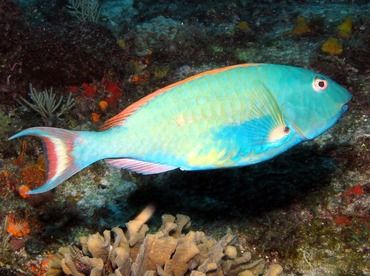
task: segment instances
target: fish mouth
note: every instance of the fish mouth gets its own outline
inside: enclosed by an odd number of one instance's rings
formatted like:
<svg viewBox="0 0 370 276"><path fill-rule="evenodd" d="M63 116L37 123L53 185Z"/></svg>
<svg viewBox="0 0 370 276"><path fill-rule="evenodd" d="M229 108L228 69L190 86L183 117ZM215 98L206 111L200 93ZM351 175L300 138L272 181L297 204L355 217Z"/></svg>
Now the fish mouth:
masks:
<svg viewBox="0 0 370 276"><path fill-rule="evenodd" d="M348 109L348 105L346 104L344 104L337 113L337 114L332 117L333 124L345 113ZM306 141L314 139L314 138L319 135L315 135L315 137L310 138L306 135L303 132L298 126L292 126L293 128L301 138L304 141ZM321 134L324 132L325 132L324 130Z"/></svg>

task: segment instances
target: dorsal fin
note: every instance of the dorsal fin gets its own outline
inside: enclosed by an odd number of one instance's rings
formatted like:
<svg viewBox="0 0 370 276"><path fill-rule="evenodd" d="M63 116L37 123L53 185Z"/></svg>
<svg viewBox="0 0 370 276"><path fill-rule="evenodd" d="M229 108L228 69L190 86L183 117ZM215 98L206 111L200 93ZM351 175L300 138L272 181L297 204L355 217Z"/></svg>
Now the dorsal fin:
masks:
<svg viewBox="0 0 370 276"><path fill-rule="evenodd" d="M121 112L113 117L109 119L101 126L100 130L105 130L118 125L122 125L125 120L132 114L146 103L148 102L160 94L164 93L172 88L185 83L206 75L210 75L229 70L238 67L246 67L260 65L262 64L240 64L238 65L234 65L216 69L200 73L193 76L167 86L163 88L159 89L137 101L126 108Z"/></svg>

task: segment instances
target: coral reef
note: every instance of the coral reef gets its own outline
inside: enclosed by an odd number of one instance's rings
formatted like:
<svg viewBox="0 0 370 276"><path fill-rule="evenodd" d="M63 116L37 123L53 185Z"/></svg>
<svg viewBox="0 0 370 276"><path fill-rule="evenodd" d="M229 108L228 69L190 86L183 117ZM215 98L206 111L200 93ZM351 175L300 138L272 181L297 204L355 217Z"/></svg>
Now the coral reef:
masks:
<svg viewBox="0 0 370 276"><path fill-rule="evenodd" d="M195 276L208 275L260 275L279 276L282 272L282 267L277 264L270 265L270 269L265 269L265 263L263 259L252 260L251 252L242 253L238 247L237 238L231 234L227 234L218 241L206 236L204 232L196 231L190 231L186 234L182 233L184 229L190 226L190 217L183 215L162 215L162 225L156 234L147 234L148 227L145 223L153 211L148 207L136 218L126 223L127 229L125 233L121 228L116 227L111 230L105 230L102 236L98 233L80 239L82 249L75 246L61 247L49 265L48 275L61 275L62 272L68 275L78 276L83 275L104 275L108 274L117 275L191 275Z"/></svg>
<svg viewBox="0 0 370 276"><path fill-rule="evenodd" d="M171 45L179 31L180 23L176 21L162 16L158 16L150 21L137 26L133 34L133 38L135 42L136 54L139 56L143 56L147 55L150 50L158 51L162 48L161 45ZM126 39L130 39L129 35Z"/></svg>
<svg viewBox="0 0 370 276"><path fill-rule="evenodd" d="M134 8L134 0L106 0L101 2L101 16L105 19L103 23L110 29L115 36L119 36L122 33L127 31L132 25L132 21L134 21L135 17L139 12Z"/></svg>

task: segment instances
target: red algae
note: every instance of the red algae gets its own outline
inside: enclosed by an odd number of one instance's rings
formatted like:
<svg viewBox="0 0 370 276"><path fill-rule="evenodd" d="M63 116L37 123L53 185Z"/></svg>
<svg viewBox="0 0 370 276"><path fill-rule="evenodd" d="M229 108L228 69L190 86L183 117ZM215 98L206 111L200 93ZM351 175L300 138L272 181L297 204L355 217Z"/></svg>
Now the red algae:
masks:
<svg viewBox="0 0 370 276"><path fill-rule="evenodd" d="M92 98L95 97L96 92L97 90L97 86L95 85L92 86L87 83L84 82L82 85L82 91L83 89L82 95L88 97Z"/></svg>
<svg viewBox="0 0 370 276"><path fill-rule="evenodd" d="M359 196L363 194L364 192L361 186L359 185L357 185L351 188L343 194L348 197L354 195L355 195Z"/></svg>
<svg viewBox="0 0 370 276"><path fill-rule="evenodd" d="M352 221L352 219L346 216L337 216L334 218L334 222L339 225L350 225Z"/></svg>

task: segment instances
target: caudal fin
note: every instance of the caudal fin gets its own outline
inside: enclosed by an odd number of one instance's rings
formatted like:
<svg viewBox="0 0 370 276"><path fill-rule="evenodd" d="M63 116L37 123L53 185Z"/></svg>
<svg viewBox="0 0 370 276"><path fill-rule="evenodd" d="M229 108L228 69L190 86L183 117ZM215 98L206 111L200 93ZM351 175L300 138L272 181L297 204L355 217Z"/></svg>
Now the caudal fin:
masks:
<svg viewBox="0 0 370 276"><path fill-rule="evenodd" d="M72 176L83 168L77 165L71 153L73 149L75 140L78 136L78 132L55 128L43 127L37 127L24 130L9 138L9 140L20 137L29 135L38 137L42 140L44 147L46 164L47 174L47 179L45 184L39 188L27 192L27 194L36 194L46 192L54 188Z"/></svg>

